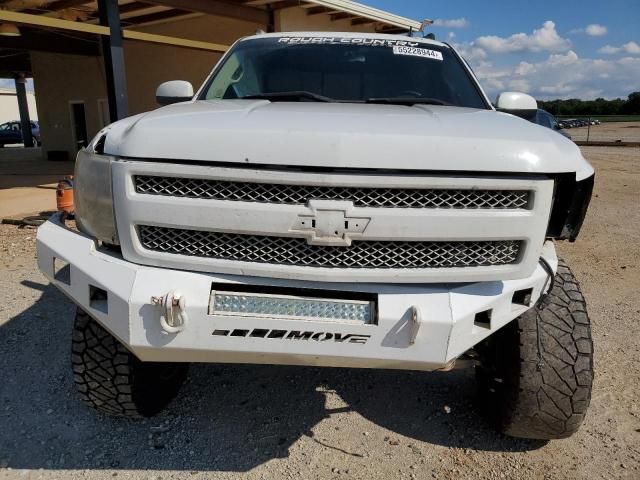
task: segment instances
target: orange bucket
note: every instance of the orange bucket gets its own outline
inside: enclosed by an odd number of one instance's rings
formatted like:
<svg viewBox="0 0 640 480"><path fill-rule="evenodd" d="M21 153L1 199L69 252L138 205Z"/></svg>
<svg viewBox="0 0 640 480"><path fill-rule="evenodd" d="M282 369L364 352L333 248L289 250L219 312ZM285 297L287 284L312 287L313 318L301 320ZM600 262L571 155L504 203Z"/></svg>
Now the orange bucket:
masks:
<svg viewBox="0 0 640 480"><path fill-rule="evenodd" d="M68 213L73 213L74 209L73 192L73 176L66 176L65 178L59 181L56 190L57 211L64 211Z"/></svg>

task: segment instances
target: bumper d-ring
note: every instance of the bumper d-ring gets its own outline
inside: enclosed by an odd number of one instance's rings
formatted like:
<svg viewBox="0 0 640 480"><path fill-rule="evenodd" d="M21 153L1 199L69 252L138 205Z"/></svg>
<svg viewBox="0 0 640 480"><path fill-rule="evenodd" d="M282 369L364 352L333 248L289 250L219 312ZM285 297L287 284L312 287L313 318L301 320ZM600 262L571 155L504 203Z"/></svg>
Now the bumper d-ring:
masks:
<svg viewBox="0 0 640 480"><path fill-rule="evenodd" d="M184 330L188 321L188 317L186 311L186 299L180 292L171 291L163 296L151 298L151 303L162 308L159 321L162 329L169 334L178 333Z"/></svg>

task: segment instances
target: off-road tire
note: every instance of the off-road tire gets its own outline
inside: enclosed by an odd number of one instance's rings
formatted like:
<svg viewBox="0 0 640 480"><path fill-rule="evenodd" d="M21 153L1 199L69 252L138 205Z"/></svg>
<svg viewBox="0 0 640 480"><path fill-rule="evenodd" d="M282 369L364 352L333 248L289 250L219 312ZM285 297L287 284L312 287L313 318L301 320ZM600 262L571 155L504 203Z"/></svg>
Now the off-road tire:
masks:
<svg viewBox="0 0 640 480"><path fill-rule="evenodd" d="M188 364L143 362L130 352L115 338L85 312L78 308L75 319L72 342L72 368L77 389L84 403L107 415L137 418L153 416L162 410L175 396L186 377Z"/></svg>
<svg viewBox="0 0 640 480"><path fill-rule="evenodd" d="M480 399L490 418L504 434L515 437L546 440L569 437L576 432L584 419L590 401L593 377L593 348L590 323L584 299L576 279L567 265L560 260L553 289L540 303L478 345L477 350L480 355L481 365L476 368Z"/></svg>

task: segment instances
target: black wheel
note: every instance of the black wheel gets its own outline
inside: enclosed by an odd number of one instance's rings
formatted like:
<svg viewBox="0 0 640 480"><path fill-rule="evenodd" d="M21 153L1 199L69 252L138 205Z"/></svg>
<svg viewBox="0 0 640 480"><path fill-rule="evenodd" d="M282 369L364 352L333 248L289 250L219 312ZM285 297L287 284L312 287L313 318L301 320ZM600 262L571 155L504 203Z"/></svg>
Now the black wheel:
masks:
<svg viewBox="0 0 640 480"><path fill-rule="evenodd" d="M153 416L163 409L176 395L185 379L188 368L188 364L145 362L140 361L114 337L82 310L77 308L72 343L72 366L76 387L84 403L105 414L135 418Z"/></svg>
<svg viewBox="0 0 640 480"><path fill-rule="evenodd" d="M503 433L515 437L546 440L569 437L576 432L584 419L590 401L593 377L593 348L590 324L585 302L577 281L567 265L560 261L553 288L538 306L531 309L476 347L482 363L476 370L481 402L489 415Z"/></svg>

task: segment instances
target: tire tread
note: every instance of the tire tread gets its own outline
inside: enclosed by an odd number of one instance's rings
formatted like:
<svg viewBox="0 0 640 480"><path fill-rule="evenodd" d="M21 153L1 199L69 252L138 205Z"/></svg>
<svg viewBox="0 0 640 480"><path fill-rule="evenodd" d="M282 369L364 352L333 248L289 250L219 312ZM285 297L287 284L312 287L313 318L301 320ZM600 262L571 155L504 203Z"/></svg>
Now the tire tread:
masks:
<svg viewBox="0 0 640 480"><path fill-rule="evenodd" d="M135 419L156 414L174 397L186 377L187 364L167 364L163 363L147 364L140 361L115 338L81 309L77 309L72 340L71 366L76 389L83 403L107 415L127 417Z"/></svg>
<svg viewBox="0 0 640 480"><path fill-rule="evenodd" d="M514 437L548 440L568 437L577 431L584 419L590 401L593 379L593 345L586 303L577 281L566 263L560 259L553 289L542 300L540 305L535 306L488 339L481 356L486 362L478 370L482 396L497 394L497 397L485 404L503 432ZM492 377L498 377L502 379L499 385L493 384Z"/></svg>

